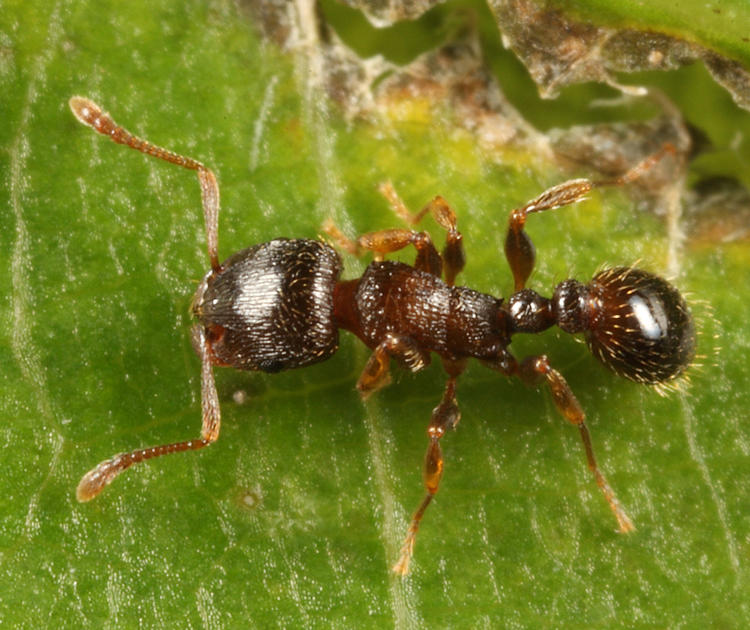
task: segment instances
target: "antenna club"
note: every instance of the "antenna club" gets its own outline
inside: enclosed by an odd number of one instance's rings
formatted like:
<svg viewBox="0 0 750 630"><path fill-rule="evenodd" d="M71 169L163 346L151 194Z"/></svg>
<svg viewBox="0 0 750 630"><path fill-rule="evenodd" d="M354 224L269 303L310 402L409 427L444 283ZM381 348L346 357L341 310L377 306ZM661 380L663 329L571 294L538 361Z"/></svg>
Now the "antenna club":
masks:
<svg viewBox="0 0 750 630"><path fill-rule="evenodd" d="M74 96L69 99L69 105L72 111L78 120L84 124L91 126L94 120L102 114L102 110L96 103L85 97L79 96Z"/></svg>
<svg viewBox="0 0 750 630"><path fill-rule="evenodd" d="M123 454L118 454L112 458L101 462L93 469L86 473L79 483L76 490L76 497L79 502L87 502L96 497L119 473L131 464L123 465Z"/></svg>
<svg viewBox="0 0 750 630"><path fill-rule="evenodd" d="M74 96L69 99L69 105L73 113L80 122L92 128L96 131L104 135L111 135L117 126L111 117L106 113L93 101L85 97L79 96Z"/></svg>

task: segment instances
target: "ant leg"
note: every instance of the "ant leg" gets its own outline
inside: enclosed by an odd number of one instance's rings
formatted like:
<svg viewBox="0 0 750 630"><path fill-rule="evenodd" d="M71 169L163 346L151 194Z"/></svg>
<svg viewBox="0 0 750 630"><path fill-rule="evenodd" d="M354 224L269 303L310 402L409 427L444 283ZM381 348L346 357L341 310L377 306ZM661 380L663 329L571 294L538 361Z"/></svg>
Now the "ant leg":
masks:
<svg viewBox="0 0 750 630"><path fill-rule="evenodd" d="M613 179L594 181L585 178L569 180L546 190L540 195L523 206L512 211L509 220L509 225L505 243L505 255L514 277L515 291L523 289L534 266L535 258L535 249L531 240L524 228L527 217L531 213L551 210L580 201L591 189L612 186L621 186L631 183L640 177L667 154L676 155L676 151L673 145L667 143L657 152L647 157L623 174Z"/></svg>
<svg viewBox="0 0 750 630"><path fill-rule="evenodd" d="M383 260L386 253L392 253L413 245L417 251L417 257L414 267L420 270L440 277L442 270L442 260L427 232L418 232L413 230L398 228L388 229L366 233L354 241L345 236L337 226L329 219L323 224L323 229L336 243L340 247L352 255L360 256L369 251L373 252L375 260Z"/></svg>
<svg viewBox="0 0 750 630"><path fill-rule="evenodd" d="M221 268L218 258L218 235L219 189L217 181L212 171L196 160L165 149L135 136L120 126L94 102L85 97L75 96L69 100L69 107L79 121L115 142L124 145L148 155L197 172L201 191L207 241L207 247L212 269L218 272Z"/></svg>
<svg viewBox="0 0 750 630"><path fill-rule="evenodd" d="M584 412L568 384L560 373L552 368L547 357L543 355L528 357L523 360L518 369L518 375L526 384L535 385L545 382L551 392L555 405L560 413L570 422L579 428L586 454L588 466L592 472L599 487L603 493L618 523L618 531L622 533L633 531L635 527L620 504L614 492L599 469L594 455L590 435L586 425Z"/></svg>
<svg viewBox="0 0 750 630"><path fill-rule="evenodd" d="M102 462L82 477L75 494L79 502L85 502L94 498L119 474L134 464L150 459L173 453L200 449L214 442L219 437L220 423L220 408L213 373L213 366L211 350L202 327L196 325L193 329L195 345L201 358L202 427L200 438L176 443L160 445L117 455Z"/></svg>
<svg viewBox="0 0 750 630"><path fill-rule="evenodd" d="M413 553L416 537L423 515L438 490L443 471L444 463L442 452L439 442L447 430L454 428L460 419L460 412L455 395L457 374L449 376L440 404L433 409L431 419L427 433L430 441L425 457L423 472L423 477L426 493L422 501L414 513L400 552L399 559L393 567L393 571L401 575L407 574Z"/></svg>
<svg viewBox="0 0 750 630"><path fill-rule="evenodd" d="M456 277L464 267L466 260L461 233L457 229L456 215L445 199L441 196L437 196L416 213L411 213L398 195L390 182L385 182L380 185L379 190L388 201L395 214L410 225L416 225L427 213L431 214L438 224L447 231L445 247L442 256L445 267L444 272L447 285L453 285ZM419 258L415 266L419 268Z"/></svg>
<svg viewBox="0 0 750 630"><path fill-rule="evenodd" d="M505 255L513 274L516 292L523 289L535 263L535 248L524 228L528 214L553 209L573 203L582 199L595 185L588 179L575 179L562 183L547 190L540 195L523 206L512 211L509 220L509 225L505 243Z"/></svg>
<svg viewBox="0 0 750 630"><path fill-rule="evenodd" d="M668 154L676 158L677 156L677 150L671 143L666 142L660 150L648 156L620 176L607 180L601 180L592 182L594 187L618 186L626 185L638 179Z"/></svg>
<svg viewBox="0 0 750 630"><path fill-rule="evenodd" d="M332 239L337 247L345 251L351 255L359 257L366 253L358 246L357 242L347 237L333 221L329 216L324 222L321 229Z"/></svg>
<svg viewBox="0 0 750 630"><path fill-rule="evenodd" d="M362 398L366 399L373 393L390 383L389 361L392 356L412 372L416 372L424 368L430 361L429 353L423 350L411 337L387 333L381 343L376 347L365 366L356 386Z"/></svg>

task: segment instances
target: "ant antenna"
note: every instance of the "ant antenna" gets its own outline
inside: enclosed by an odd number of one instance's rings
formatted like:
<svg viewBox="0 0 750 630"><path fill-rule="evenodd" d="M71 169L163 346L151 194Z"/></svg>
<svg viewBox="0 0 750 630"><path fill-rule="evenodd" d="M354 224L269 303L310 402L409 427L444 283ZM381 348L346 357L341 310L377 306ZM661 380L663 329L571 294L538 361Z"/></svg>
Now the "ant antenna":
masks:
<svg viewBox="0 0 750 630"><path fill-rule="evenodd" d="M86 97L75 96L69 99L69 105L73 113L80 122L90 127L100 134L107 136L115 143L122 144L148 155L197 172L201 191L207 241L207 247L212 269L218 272L221 268L218 257L218 233L219 189L217 181L212 171L196 160L173 152L153 144L132 134L118 124L94 102Z"/></svg>

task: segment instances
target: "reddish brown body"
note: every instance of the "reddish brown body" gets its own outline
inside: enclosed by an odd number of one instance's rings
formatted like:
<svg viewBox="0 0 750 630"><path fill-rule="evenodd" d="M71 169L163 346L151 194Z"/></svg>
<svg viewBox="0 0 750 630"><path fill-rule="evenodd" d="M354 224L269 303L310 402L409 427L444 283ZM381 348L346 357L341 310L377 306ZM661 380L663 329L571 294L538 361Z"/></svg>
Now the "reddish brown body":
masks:
<svg viewBox="0 0 750 630"><path fill-rule="evenodd" d="M81 121L119 143L198 172L211 266L197 289L193 303L193 342L201 361L202 423L201 438L118 454L87 473L78 485L77 498L84 502L94 497L121 472L137 462L171 453L202 448L219 438L220 412L213 374L214 365L269 372L302 367L329 358L338 348L338 329L351 331L373 351L356 386L364 398L388 383L390 358L415 372L425 367L433 352L440 357L448 375L442 399L433 410L427 432L429 441L424 467L425 497L414 515L394 570L406 574L421 518L439 487L443 469L440 439L461 419L456 396L457 379L470 358L531 385L546 384L560 413L580 430L589 467L624 533L634 528L597 465L583 411L564 378L543 354L517 361L507 349L514 334L537 333L555 324L568 333L583 333L594 355L618 374L643 383L660 384L678 376L693 358L694 330L688 307L679 292L659 276L637 269L619 268L600 271L587 285L572 279L559 284L549 299L524 286L534 266L534 248L524 226L528 215L573 203L597 186L626 184L671 150L652 156L612 182L573 180L552 188L511 213L504 251L515 280L515 291L507 301L453 284L465 261L461 235L456 228L456 216L442 197L437 197L420 212L411 215L389 185L382 190L397 214L412 226L429 213L447 233L445 250L439 255L427 233L406 229L382 230L351 241L330 224L326 229L341 246L355 255L371 251L376 257L359 279L340 281L341 261L335 250L321 241L280 238L248 248L219 263L217 231L219 192L214 174L202 164L131 136L90 100L74 96L69 105ZM417 253L414 265L381 260L384 255L413 245Z"/></svg>
<svg viewBox="0 0 750 630"><path fill-rule="evenodd" d="M342 282L336 286L334 296L334 315L338 326L353 333L372 349L376 348L389 333L407 337L423 350L435 352L445 359L454 360L469 358L494 360L510 342L510 332L501 300L466 287L449 286L436 276L399 262L385 261L371 263L359 279Z"/></svg>

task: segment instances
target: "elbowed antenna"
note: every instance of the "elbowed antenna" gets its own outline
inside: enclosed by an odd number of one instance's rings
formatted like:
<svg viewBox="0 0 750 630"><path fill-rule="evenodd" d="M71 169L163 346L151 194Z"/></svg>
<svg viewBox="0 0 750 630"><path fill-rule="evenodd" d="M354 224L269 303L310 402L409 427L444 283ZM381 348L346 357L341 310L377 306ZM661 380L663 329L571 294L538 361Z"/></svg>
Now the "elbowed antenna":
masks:
<svg viewBox="0 0 750 630"><path fill-rule="evenodd" d="M195 348L201 359L202 427L200 437L176 443L159 445L116 455L102 462L84 476L76 489L76 498L82 502L89 501L98 495L115 477L134 464L171 453L202 449L215 441L219 436L220 418L219 402L213 375L213 355L203 327L196 326L194 330ZM209 257L214 274L221 271L217 253L217 230L219 203L219 188L214 174L200 162L165 149L135 136L120 126L94 102L85 97L75 96L69 100L70 108L79 121L116 142L146 154L197 172L201 188Z"/></svg>
<svg viewBox="0 0 750 630"><path fill-rule="evenodd" d="M218 217L220 202L218 183L212 171L198 161L186 156L170 151L132 134L116 123L108 113L104 112L100 106L90 99L80 96L74 96L69 99L69 105L73 113L79 121L101 134L109 137L112 141L129 147L145 154L197 172L201 191L207 241L207 247L212 269L218 272L221 268L218 257Z"/></svg>

